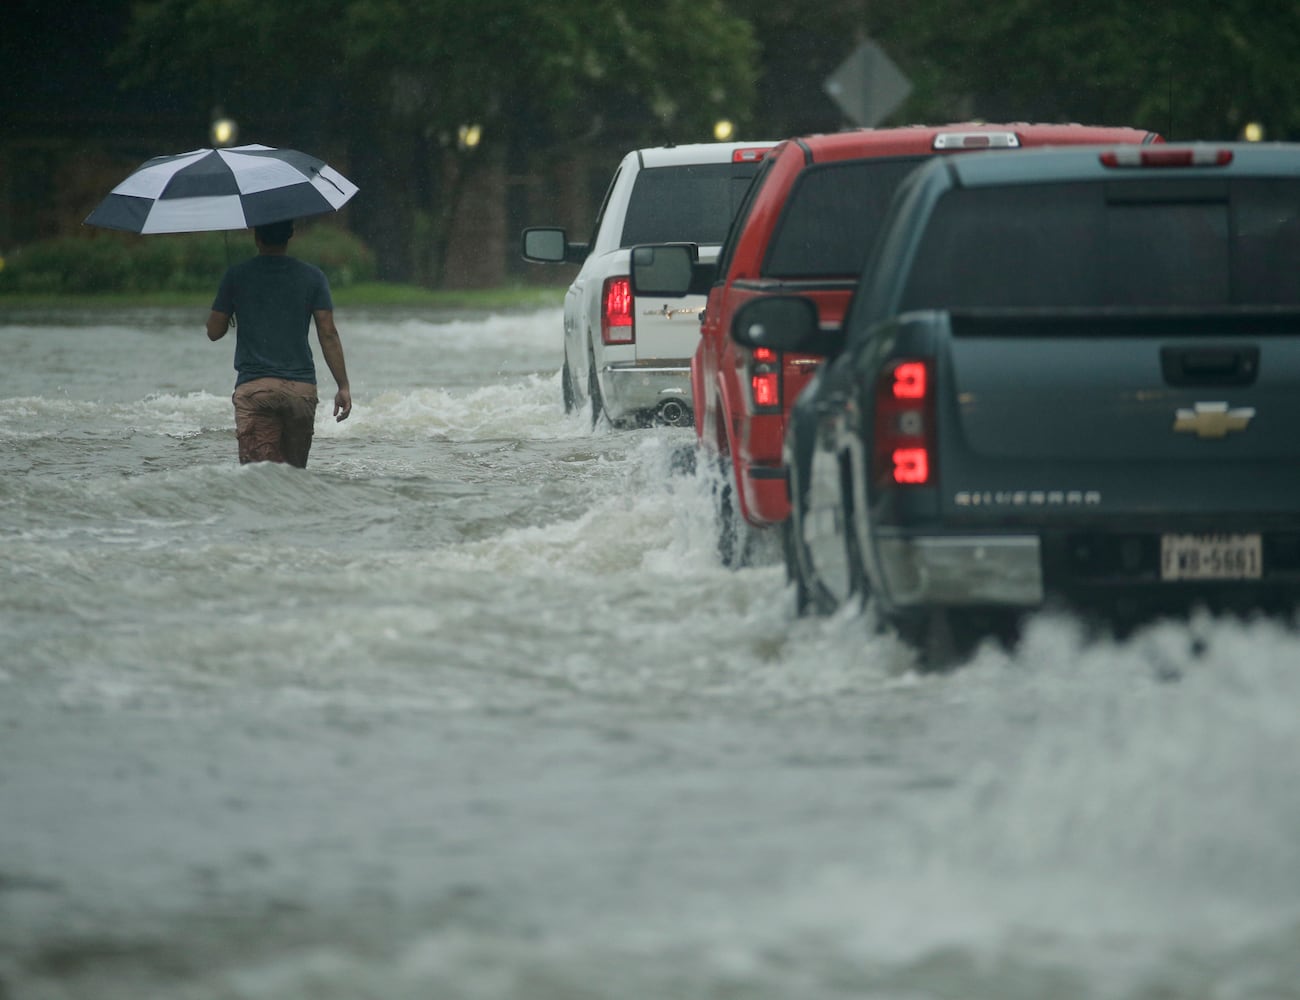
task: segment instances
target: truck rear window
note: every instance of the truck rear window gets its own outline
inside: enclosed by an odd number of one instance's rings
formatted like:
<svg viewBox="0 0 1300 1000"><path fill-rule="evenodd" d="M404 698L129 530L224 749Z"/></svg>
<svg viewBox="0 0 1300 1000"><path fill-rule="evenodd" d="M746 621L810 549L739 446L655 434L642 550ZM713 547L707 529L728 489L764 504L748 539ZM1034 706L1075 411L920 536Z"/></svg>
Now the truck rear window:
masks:
<svg viewBox="0 0 1300 1000"><path fill-rule="evenodd" d="M1237 305L1300 306L1300 179L1241 179L1233 180L1141 181L958 189L947 192L936 207L920 245L901 308L1011 308L1108 307L1200 308Z"/></svg>
<svg viewBox="0 0 1300 1000"><path fill-rule="evenodd" d="M804 170L788 195L761 270L764 276L778 278L837 277L858 278L894 193L903 180L926 156L866 159L815 165Z"/></svg>
<svg viewBox="0 0 1300 1000"><path fill-rule="evenodd" d="M720 245L726 236L733 216L759 166L759 162L727 163L645 168L638 173L631 193L620 245L624 247L646 243L691 242L703 245Z"/></svg>

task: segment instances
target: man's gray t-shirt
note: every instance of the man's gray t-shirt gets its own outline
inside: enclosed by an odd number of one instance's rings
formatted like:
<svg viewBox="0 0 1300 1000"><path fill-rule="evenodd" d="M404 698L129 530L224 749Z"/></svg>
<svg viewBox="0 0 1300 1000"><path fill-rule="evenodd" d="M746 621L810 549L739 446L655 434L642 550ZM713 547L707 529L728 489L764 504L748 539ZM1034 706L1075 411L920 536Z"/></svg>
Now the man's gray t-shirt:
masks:
<svg viewBox="0 0 1300 1000"><path fill-rule="evenodd" d="M223 277L212 306L212 310L236 316L236 346L234 360L238 385L257 378L272 377L311 383L316 383L315 367L308 337L313 311L321 309L333 311L332 299L327 279L320 268L288 256L262 254L229 268Z"/></svg>

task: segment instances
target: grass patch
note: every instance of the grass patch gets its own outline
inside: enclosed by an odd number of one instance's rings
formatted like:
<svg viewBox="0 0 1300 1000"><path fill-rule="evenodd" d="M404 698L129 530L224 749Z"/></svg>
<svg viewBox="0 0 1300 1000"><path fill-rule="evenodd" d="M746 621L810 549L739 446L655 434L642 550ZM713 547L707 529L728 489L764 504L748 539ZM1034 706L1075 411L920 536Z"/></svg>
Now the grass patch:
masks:
<svg viewBox="0 0 1300 1000"><path fill-rule="evenodd" d="M558 287L514 285L491 289L465 290L438 290L409 285L380 282L364 282L332 290L336 308L361 307L423 307L449 309L499 309L560 307L563 303L565 289ZM14 292L0 292L0 308L23 308L78 309L173 307L204 309L210 306L216 287L216 281L209 291L106 292L97 294Z"/></svg>
<svg viewBox="0 0 1300 1000"><path fill-rule="evenodd" d="M541 308L562 306L565 293L564 288L543 286L513 285L490 289L456 290L438 290L409 285L375 282L365 282L338 289L333 293L336 306L426 306L438 308L492 309L515 308Z"/></svg>

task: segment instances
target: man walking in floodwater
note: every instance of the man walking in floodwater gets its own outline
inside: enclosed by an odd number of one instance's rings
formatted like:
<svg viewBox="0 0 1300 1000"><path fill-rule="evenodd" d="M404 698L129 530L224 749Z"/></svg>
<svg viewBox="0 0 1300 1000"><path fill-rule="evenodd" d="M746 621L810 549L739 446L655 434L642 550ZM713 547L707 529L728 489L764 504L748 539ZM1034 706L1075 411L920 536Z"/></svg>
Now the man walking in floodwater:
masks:
<svg viewBox="0 0 1300 1000"><path fill-rule="evenodd" d="M287 245L294 232L292 219L254 227L257 256L228 268L219 287L205 328L210 341L220 340L236 324L235 366L237 377L233 397L240 464L270 460L305 469L313 438L315 413L318 403L315 366L307 335L313 317L321 350L337 386L333 410L336 421L346 420L351 413L351 397L341 341L334 319L329 283L321 269L287 255Z"/></svg>

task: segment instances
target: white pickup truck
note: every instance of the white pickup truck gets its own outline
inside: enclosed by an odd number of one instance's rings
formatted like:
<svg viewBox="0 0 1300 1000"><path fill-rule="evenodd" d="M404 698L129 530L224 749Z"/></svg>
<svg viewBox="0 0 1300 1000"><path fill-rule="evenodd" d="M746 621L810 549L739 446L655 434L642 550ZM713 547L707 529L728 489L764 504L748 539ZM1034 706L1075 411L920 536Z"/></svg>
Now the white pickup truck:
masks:
<svg viewBox="0 0 1300 1000"><path fill-rule="evenodd" d="M636 299L629 284L631 247L643 244L682 243L696 245L701 262L715 259L742 199L772 141L693 144L638 149L627 153L615 171L599 210L590 243L571 242L564 228L531 226L522 234L522 256L537 263L581 263L581 269L567 291L564 308L563 398L566 412L585 406L590 399L593 426L604 417L614 426L638 426L656 422L685 427L693 422L689 366L700 336L699 315L704 306L704 294L664 301Z"/></svg>

